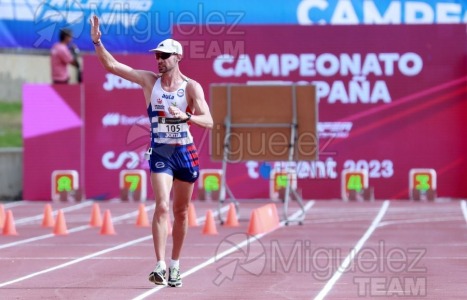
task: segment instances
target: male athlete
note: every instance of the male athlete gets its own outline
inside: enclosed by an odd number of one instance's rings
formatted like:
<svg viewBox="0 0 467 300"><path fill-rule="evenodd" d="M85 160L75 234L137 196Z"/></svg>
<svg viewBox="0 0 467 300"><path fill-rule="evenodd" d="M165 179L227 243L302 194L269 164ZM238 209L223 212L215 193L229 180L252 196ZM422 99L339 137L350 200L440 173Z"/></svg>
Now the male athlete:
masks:
<svg viewBox="0 0 467 300"><path fill-rule="evenodd" d="M138 84L142 87L145 97L148 115L151 123L151 147L148 151L150 155L151 182L155 197L156 206L152 226L154 246L157 263L154 271L150 273L149 280L158 285L168 285L174 287L182 286L179 264L179 260L182 247L187 231L187 213L195 182L199 175L198 157L189 128L188 122L207 128L212 128L213 121L200 84L184 76L179 69L179 64L182 59L183 51L181 44L175 40L169 39L163 41L150 51L154 53L160 75L151 71L137 70L117 61L105 48L101 40L102 33L99 28L99 20L96 15L91 20L91 36L98 58L107 71ZM168 232L169 198L173 188L173 212L174 218L173 233L173 247L167 280L166 275L165 249Z"/></svg>

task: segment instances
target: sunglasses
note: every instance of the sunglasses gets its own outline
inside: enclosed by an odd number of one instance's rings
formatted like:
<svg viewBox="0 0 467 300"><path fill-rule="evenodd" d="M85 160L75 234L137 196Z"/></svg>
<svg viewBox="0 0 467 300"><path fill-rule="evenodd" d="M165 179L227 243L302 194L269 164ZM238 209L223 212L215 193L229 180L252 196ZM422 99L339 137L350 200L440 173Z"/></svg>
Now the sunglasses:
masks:
<svg viewBox="0 0 467 300"><path fill-rule="evenodd" d="M156 59L161 59L165 60L167 59L174 54L176 53L169 53L161 52L157 52L155 53Z"/></svg>

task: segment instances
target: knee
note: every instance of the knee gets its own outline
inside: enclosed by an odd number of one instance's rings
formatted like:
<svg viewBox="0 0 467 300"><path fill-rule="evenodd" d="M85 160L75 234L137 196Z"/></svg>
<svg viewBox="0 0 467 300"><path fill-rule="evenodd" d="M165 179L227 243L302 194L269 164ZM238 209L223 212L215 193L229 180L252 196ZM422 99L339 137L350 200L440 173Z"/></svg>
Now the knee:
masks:
<svg viewBox="0 0 467 300"><path fill-rule="evenodd" d="M157 205L156 204L155 213L155 217L158 218L165 218L168 216L169 212L169 206L167 203L163 202L162 202Z"/></svg>
<svg viewBox="0 0 467 300"><path fill-rule="evenodd" d="M183 220L187 218L188 216L188 206L183 206L179 207L174 207L174 218L177 219Z"/></svg>

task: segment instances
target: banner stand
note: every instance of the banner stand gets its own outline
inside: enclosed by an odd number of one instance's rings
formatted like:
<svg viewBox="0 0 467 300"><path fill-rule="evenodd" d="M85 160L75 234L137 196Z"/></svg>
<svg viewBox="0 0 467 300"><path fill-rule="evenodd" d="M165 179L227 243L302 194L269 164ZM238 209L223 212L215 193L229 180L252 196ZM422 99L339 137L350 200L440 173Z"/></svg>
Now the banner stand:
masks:
<svg viewBox="0 0 467 300"><path fill-rule="evenodd" d="M307 120L306 115L301 114L303 123L313 123L311 128L316 129L317 114L314 100L315 91L313 86L282 85L278 86L255 86L226 84L212 87L213 96L211 99L214 104L213 113L216 120L219 115L225 115L223 132L213 132L212 153L217 154L215 148L219 141L223 143L221 156L222 160L222 177L220 190L219 213L219 219L223 224L220 209L229 195L230 200L238 207L239 202L235 198L226 181L227 167L228 162L236 162L244 160L269 160L293 162L300 158L297 142L299 138L299 123L297 97L297 88L301 88L301 103L312 104L311 116ZM305 218L305 211L302 197L295 189L291 188L292 174L291 170L286 170L288 179L285 187L283 213L286 226L291 222L298 222L301 226ZM268 137L274 137L282 132L289 140L279 149L272 149L269 143L262 144ZM301 215L291 220L288 216L288 207L292 195L301 208ZM250 148L255 149L266 146L262 155L249 153ZM289 103L289 108L284 110L277 110L277 106L273 104L275 100L285 106ZM311 158L316 159L317 155L316 146L311 153ZM231 151L236 145L240 151L235 153ZM232 139L233 134L238 138L237 142ZM222 104L222 93L226 100ZM249 107L253 103L259 108ZM219 110L219 102L224 107ZM252 140L257 145L249 145ZM304 126L304 130L311 129ZM261 136L261 138L255 137L255 135ZM316 132L312 130L308 132Z"/></svg>

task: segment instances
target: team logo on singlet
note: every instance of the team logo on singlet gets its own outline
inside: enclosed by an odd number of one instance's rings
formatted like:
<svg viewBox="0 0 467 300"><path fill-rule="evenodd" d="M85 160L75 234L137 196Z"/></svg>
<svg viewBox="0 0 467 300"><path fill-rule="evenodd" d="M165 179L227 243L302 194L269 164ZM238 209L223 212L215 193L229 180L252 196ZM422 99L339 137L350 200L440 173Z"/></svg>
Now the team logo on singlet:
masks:
<svg viewBox="0 0 467 300"><path fill-rule="evenodd" d="M161 103L163 103L162 99L158 98L156 101L156 104L154 106L154 110L158 111L163 110L164 110L164 105Z"/></svg>
<svg viewBox="0 0 467 300"><path fill-rule="evenodd" d="M177 92L177 96L179 97L183 97L184 95L184 89L179 89Z"/></svg>
<svg viewBox="0 0 467 300"><path fill-rule="evenodd" d="M172 95L162 94L162 98L164 99L173 100L174 98L174 96Z"/></svg>

